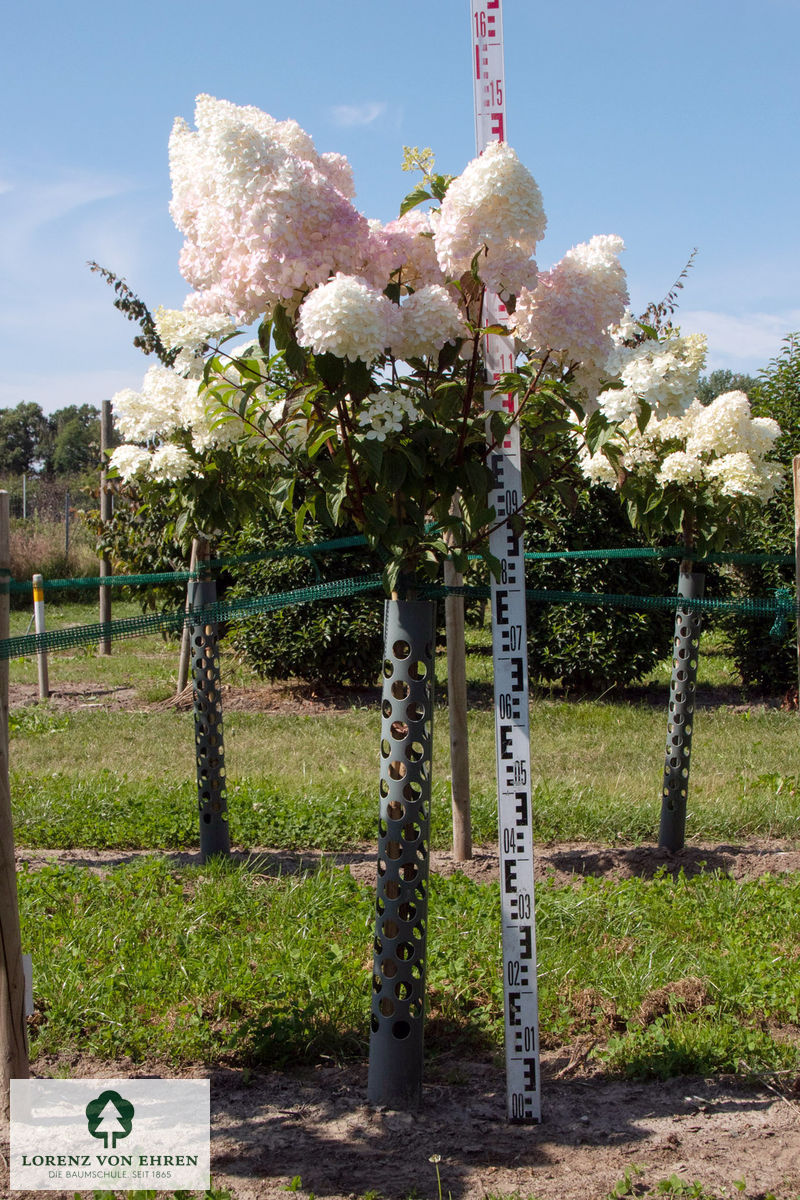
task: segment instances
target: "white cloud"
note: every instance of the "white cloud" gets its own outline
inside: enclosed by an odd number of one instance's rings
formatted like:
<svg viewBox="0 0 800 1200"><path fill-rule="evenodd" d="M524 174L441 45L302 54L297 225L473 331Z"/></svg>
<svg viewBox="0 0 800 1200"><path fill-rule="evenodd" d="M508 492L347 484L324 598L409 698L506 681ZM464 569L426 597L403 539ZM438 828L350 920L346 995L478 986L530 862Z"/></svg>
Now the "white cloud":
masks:
<svg viewBox="0 0 800 1200"><path fill-rule="evenodd" d="M682 332L706 333L708 340L708 356L707 369L729 368L747 372L754 372L763 367L780 351L782 341L789 333L800 330L800 307L774 313L756 312L735 315L712 310L680 310L677 316Z"/></svg>
<svg viewBox="0 0 800 1200"><path fill-rule="evenodd" d="M373 123L386 112L388 105L384 102L367 102L360 105L342 105L334 106L330 111L333 122L340 127L365 126Z"/></svg>

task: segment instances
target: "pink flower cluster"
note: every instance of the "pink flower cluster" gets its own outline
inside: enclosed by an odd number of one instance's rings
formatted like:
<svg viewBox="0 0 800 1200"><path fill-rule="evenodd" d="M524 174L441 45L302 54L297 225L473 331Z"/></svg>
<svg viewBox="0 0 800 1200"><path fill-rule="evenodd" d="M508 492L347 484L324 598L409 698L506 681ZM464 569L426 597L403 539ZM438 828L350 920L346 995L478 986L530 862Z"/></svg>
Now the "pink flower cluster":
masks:
<svg viewBox="0 0 800 1200"><path fill-rule="evenodd" d="M549 352L553 360L563 367L579 364L576 377L587 392L594 397L614 345L609 328L622 320L628 301L626 275L617 257L625 247L620 237L599 235L574 247L549 272L540 273L536 289L523 291L518 298L514 317L515 331L522 342L540 356Z"/></svg>
<svg viewBox="0 0 800 1200"><path fill-rule="evenodd" d="M317 154L310 137L293 122L279 123L258 109L200 96L195 109L196 133L178 118L170 138L170 163L173 188L172 216L185 238L179 266L197 292L186 304L198 312L225 311L244 323L270 311L278 301L293 310L306 290L327 280L332 272L355 273L369 256L370 226L349 201L353 181L344 158Z"/></svg>

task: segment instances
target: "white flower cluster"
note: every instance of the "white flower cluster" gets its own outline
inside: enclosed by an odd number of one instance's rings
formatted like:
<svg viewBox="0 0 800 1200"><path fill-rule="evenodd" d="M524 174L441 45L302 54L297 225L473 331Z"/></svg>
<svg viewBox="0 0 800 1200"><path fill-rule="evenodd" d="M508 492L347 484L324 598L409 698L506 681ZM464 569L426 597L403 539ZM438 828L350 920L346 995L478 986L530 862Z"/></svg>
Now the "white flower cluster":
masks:
<svg viewBox="0 0 800 1200"><path fill-rule="evenodd" d="M163 344L168 348L181 350L173 366L178 371L197 378L202 372L202 360L198 358L204 346L236 332L236 326L225 313L200 314L189 309L178 310L159 307L154 314L156 330Z"/></svg>
<svg viewBox="0 0 800 1200"><path fill-rule="evenodd" d="M358 358L369 364L388 350L400 359L437 354L445 344L467 336L467 330L457 305L442 285L428 285L407 296L398 306L362 278L341 274L309 293L298 311L297 337L300 344L310 348L317 354L328 353L353 361Z"/></svg>
<svg viewBox="0 0 800 1200"><path fill-rule="evenodd" d="M460 176L451 183L442 203L434 238L439 265L449 279L459 278L468 270L475 255L481 253L478 268L481 279L490 289L503 295L520 293L523 287L534 288L536 279L536 264L530 259L547 226L539 187L507 142L493 142L486 148L481 156L471 161Z"/></svg>
<svg viewBox="0 0 800 1200"><path fill-rule="evenodd" d="M410 398L397 389L389 389L368 396L365 402L367 406L358 416L358 423L362 426L370 426L365 435L367 439L384 441L388 433L401 432L405 421L418 419L419 413Z"/></svg>
<svg viewBox="0 0 800 1200"><path fill-rule="evenodd" d="M310 292L298 310L297 337L300 344L311 348L315 354L329 353L352 361L359 359L370 364L384 352L390 341L394 317L392 303L374 287L358 277L338 273L333 279Z"/></svg>
<svg viewBox="0 0 800 1200"><path fill-rule="evenodd" d="M646 403L658 419L681 415L692 402L705 361L706 335L694 334L683 337L675 335L659 342L647 341L634 347L618 345L610 355L607 364L608 378L618 376L623 384L622 389L608 389L598 396L598 406L610 421L620 422L639 413L642 402Z"/></svg>
<svg viewBox="0 0 800 1200"><path fill-rule="evenodd" d="M400 306L394 306L394 326L391 332L389 344L392 353L400 360L437 354L446 343L465 338L468 332L458 307L445 288L439 285L430 285L421 288L405 298Z"/></svg>
<svg viewBox="0 0 800 1200"><path fill-rule="evenodd" d="M695 400L680 417L669 417L663 420L651 419L642 432L631 418L621 427L626 439L623 467L651 479L655 485L663 488L672 485L688 488L710 484L722 497L767 502L783 482L784 468L769 457L781 432L777 422L769 418L752 418L748 397L742 391L721 394L706 407ZM615 471L601 453L591 456L584 452L580 466L587 480L614 485L616 481Z"/></svg>
<svg viewBox="0 0 800 1200"><path fill-rule="evenodd" d="M185 378L174 371L159 365L153 365L147 370L140 393L126 388L112 396L112 406L116 427L125 439L132 442L147 442L168 435L181 426L184 407L197 391L197 382Z"/></svg>
<svg viewBox="0 0 800 1200"><path fill-rule="evenodd" d="M549 354L562 368L575 367L576 380L592 400L607 370L607 364L614 347L610 331L624 318L628 298L626 276L617 256L625 249L620 237L599 235L574 247L548 272L539 274L537 285L533 291L523 290L518 298L513 321L517 337L539 355Z"/></svg>

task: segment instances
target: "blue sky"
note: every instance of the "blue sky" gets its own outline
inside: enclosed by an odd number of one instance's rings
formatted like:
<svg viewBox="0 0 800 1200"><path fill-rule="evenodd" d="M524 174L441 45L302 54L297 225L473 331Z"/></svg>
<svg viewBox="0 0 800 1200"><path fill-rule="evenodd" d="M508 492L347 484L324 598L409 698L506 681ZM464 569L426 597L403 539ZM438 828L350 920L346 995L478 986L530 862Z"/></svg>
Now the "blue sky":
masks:
<svg viewBox="0 0 800 1200"><path fill-rule="evenodd" d="M97 0L31 0L8 10L0 96L5 117L0 156L0 407L31 399L50 411L70 403L98 403L123 386L138 386L148 361L130 345L134 330L112 307L110 290L84 264L93 258L124 277L149 305L180 306L188 289L176 268L180 239L170 220L167 142L175 115L192 120L194 97L204 92L298 120L322 150L345 152L354 166L358 206L369 217L391 220L412 180L400 170L403 144L433 146L440 170L458 173L475 153L468 0L268 0L235 9L231 17L210 0L141 0L135 6ZM699 254L681 297L682 328L709 333L709 366L756 372L779 350L782 337L800 327L800 152L798 126L800 115L800 0L675 0L668 9L620 0L504 0L509 141L540 183L550 224L537 257L543 267L597 232L622 235L634 310L664 296L696 245Z"/></svg>

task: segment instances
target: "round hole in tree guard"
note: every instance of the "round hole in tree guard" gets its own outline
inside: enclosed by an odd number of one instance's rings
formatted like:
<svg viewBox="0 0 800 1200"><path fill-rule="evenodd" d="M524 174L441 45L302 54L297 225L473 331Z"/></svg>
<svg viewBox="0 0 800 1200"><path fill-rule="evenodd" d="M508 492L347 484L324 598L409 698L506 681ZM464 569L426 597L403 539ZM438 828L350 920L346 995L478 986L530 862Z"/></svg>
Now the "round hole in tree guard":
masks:
<svg viewBox="0 0 800 1200"><path fill-rule="evenodd" d="M405 799L411 802L418 802L422 792L421 784L415 780L411 780L404 786L403 793Z"/></svg>
<svg viewBox="0 0 800 1200"><path fill-rule="evenodd" d="M392 705L390 699L384 699L382 703L382 713L385 718L389 718L392 713Z"/></svg>
<svg viewBox="0 0 800 1200"><path fill-rule="evenodd" d="M393 682L391 689L392 695L396 700L402 701L407 699L410 693L410 688L408 682L401 680Z"/></svg>
<svg viewBox="0 0 800 1200"><path fill-rule="evenodd" d="M388 859L395 861L402 856L402 849L400 843L393 840L387 842L385 853L386 853Z"/></svg>
<svg viewBox="0 0 800 1200"><path fill-rule="evenodd" d="M409 961L416 955L416 948L411 942L403 942L398 944L396 951L396 957L401 961Z"/></svg>
<svg viewBox="0 0 800 1200"><path fill-rule="evenodd" d="M392 1029L392 1033L395 1038L399 1040L405 1039L410 1035L411 1029L410 1025L407 1021L399 1020L394 1022Z"/></svg>
<svg viewBox="0 0 800 1200"><path fill-rule="evenodd" d="M423 719L425 711L423 705L412 701L406 708L406 715L409 721L418 721Z"/></svg>
<svg viewBox="0 0 800 1200"><path fill-rule="evenodd" d="M381 756L384 758L388 758L391 752L391 745L388 739L383 739L380 746Z"/></svg>
<svg viewBox="0 0 800 1200"><path fill-rule="evenodd" d="M387 997L383 997L379 1003L379 1009L382 1015L386 1017L390 1017L394 1015L395 1007L394 1002Z"/></svg>
<svg viewBox="0 0 800 1200"><path fill-rule="evenodd" d="M410 984L404 981L401 981L396 984L394 989L396 997L401 1000L405 1000L409 998L412 990Z"/></svg>
<svg viewBox="0 0 800 1200"><path fill-rule="evenodd" d="M418 868L413 862L406 862L401 865L402 876L405 881L412 881L417 878L418 872Z"/></svg>
<svg viewBox="0 0 800 1200"><path fill-rule="evenodd" d="M406 748L406 756L412 763L420 762L424 756L424 747L421 742L416 741L409 744Z"/></svg>
<svg viewBox="0 0 800 1200"><path fill-rule="evenodd" d="M398 898L400 893L400 883L396 880L387 880L384 886L384 889L387 899L394 900Z"/></svg>
<svg viewBox="0 0 800 1200"><path fill-rule="evenodd" d="M411 679L417 681L423 680L427 677L428 671L426 664L422 660L418 660L409 667L408 673Z"/></svg>
<svg viewBox="0 0 800 1200"><path fill-rule="evenodd" d="M380 1027L379 1021L376 1015L372 1013L371 1018L371 1028L374 1033L377 1033Z"/></svg>
<svg viewBox="0 0 800 1200"><path fill-rule="evenodd" d="M386 874L387 866L386 861L379 859L377 868L377 872L378 876L382 877ZM388 887L388 882L385 888L387 896L389 896Z"/></svg>
<svg viewBox="0 0 800 1200"><path fill-rule="evenodd" d="M381 954L383 949L383 945L381 939L376 937L374 940L374 950L377 955Z"/></svg>
<svg viewBox="0 0 800 1200"><path fill-rule="evenodd" d="M373 974L373 978L372 983L373 989L376 993L380 993L382 991L383 983L381 979L377 974Z"/></svg>
<svg viewBox="0 0 800 1200"><path fill-rule="evenodd" d="M424 926L420 923L418 923L413 926L412 930L412 934L415 939L419 941L423 939L424 935Z"/></svg>
<svg viewBox="0 0 800 1200"><path fill-rule="evenodd" d="M395 977L399 971L396 963L393 959L389 958L381 962L381 970L385 978L390 979Z"/></svg>
<svg viewBox="0 0 800 1200"><path fill-rule="evenodd" d="M418 981L421 979L423 971L423 962L417 962L412 965L411 970L412 978Z"/></svg>
<svg viewBox="0 0 800 1200"><path fill-rule="evenodd" d="M391 678L394 673L394 665L391 659L385 659L383 667L383 673L386 678Z"/></svg>
<svg viewBox="0 0 800 1200"><path fill-rule="evenodd" d="M388 781L381 778L379 787L380 795L384 798L388 796L390 789Z"/></svg>
<svg viewBox="0 0 800 1200"><path fill-rule="evenodd" d="M387 817L391 820L401 820L405 811L404 805L398 801L392 799L387 807Z"/></svg>
<svg viewBox="0 0 800 1200"><path fill-rule="evenodd" d="M411 921L415 918L417 910L416 905L411 902L404 902L399 905L398 914L401 920L406 921Z"/></svg>
<svg viewBox="0 0 800 1200"><path fill-rule="evenodd" d="M384 936L388 939L393 939L397 936L399 929L397 922L392 919L387 919L383 921L382 929Z"/></svg>
<svg viewBox="0 0 800 1200"><path fill-rule="evenodd" d="M413 1018L417 1018L421 1016L422 1012L422 1006L419 1000L412 1000L409 1004L409 1015Z"/></svg>
<svg viewBox="0 0 800 1200"><path fill-rule="evenodd" d="M389 729L392 737L398 740L402 739L408 736L409 728L407 724L401 721L394 721Z"/></svg>
<svg viewBox="0 0 800 1200"><path fill-rule="evenodd" d="M382 897L378 896L376 900L376 910L379 916L384 914L385 908L385 903Z"/></svg>
<svg viewBox="0 0 800 1200"><path fill-rule="evenodd" d="M378 831L380 837L386 837L388 832L388 825L384 820L380 819L378 823Z"/></svg>
<svg viewBox="0 0 800 1200"><path fill-rule="evenodd" d="M403 660L409 657L411 650L410 644L404 640L400 639L394 642L392 650L395 658L399 660Z"/></svg>
<svg viewBox="0 0 800 1200"><path fill-rule="evenodd" d="M413 823L409 823L403 827L402 833L403 837L406 842L414 842L418 840L421 835L421 830L419 826Z"/></svg>
<svg viewBox="0 0 800 1200"><path fill-rule="evenodd" d="M407 775L407 769L404 763L394 759L389 765L389 769L388 771L390 779L395 780L401 780Z"/></svg>

